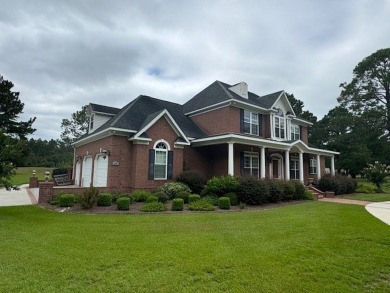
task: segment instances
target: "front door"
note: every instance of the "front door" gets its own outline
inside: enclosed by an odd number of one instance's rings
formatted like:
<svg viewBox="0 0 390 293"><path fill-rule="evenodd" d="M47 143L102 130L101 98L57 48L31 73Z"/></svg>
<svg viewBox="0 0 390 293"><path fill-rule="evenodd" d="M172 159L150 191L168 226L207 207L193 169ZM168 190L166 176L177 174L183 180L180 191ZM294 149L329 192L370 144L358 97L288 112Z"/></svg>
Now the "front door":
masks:
<svg viewBox="0 0 390 293"><path fill-rule="evenodd" d="M274 160L276 159L272 160L272 178L279 178L279 160Z"/></svg>

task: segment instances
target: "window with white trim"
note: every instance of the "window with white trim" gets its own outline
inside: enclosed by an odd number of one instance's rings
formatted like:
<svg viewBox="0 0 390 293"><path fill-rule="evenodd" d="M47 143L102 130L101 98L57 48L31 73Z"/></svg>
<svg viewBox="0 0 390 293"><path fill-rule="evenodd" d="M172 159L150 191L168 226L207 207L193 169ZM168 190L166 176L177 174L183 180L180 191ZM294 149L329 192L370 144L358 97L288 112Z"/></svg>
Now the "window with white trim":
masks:
<svg viewBox="0 0 390 293"><path fill-rule="evenodd" d="M299 176L299 160L295 159L292 159L290 162L290 179L300 179Z"/></svg>
<svg viewBox="0 0 390 293"><path fill-rule="evenodd" d="M244 110L244 132L247 133L257 135L259 135L259 115L256 113L251 112L246 110Z"/></svg>
<svg viewBox="0 0 390 293"><path fill-rule="evenodd" d="M312 174L317 174L317 160L315 158L311 158L310 160L309 169L309 173Z"/></svg>
<svg viewBox="0 0 390 293"><path fill-rule="evenodd" d="M258 153L244 153L244 174L258 177L259 173L259 157Z"/></svg>
<svg viewBox="0 0 390 293"><path fill-rule="evenodd" d="M167 167L168 149L165 143L161 142L156 145L155 150L154 172L154 179L167 179Z"/></svg>
<svg viewBox="0 0 390 293"><path fill-rule="evenodd" d="M285 137L285 120L283 112L280 108L277 113L274 116L274 133L276 138L279 138L284 139Z"/></svg>
<svg viewBox="0 0 390 293"><path fill-rule="evenodd" d="M291 140L299 140L300 138L300 127L301 126L292 124L291 127Z"/></svg>

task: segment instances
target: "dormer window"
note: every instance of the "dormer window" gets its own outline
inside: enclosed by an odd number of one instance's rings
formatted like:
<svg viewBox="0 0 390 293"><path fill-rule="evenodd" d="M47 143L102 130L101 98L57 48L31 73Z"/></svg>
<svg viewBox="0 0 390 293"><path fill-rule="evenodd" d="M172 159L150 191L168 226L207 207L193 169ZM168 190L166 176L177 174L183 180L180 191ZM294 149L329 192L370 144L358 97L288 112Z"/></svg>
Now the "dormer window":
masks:
<svg viewBox="0 0 390 293"><path fill-rule="evenodd" d="M256 113L251 112L246 110L244 110L244 132L249 134L258 135L259 135L259 115Z"/></svg>
<svg viewBox="0 0 390 293"><path fill-rule="evenodd" d="M285 137L285 120L283 111L280 109L278 109L278 111L274 116L274 129L275 137L277 138L284 139Z"/></svg>

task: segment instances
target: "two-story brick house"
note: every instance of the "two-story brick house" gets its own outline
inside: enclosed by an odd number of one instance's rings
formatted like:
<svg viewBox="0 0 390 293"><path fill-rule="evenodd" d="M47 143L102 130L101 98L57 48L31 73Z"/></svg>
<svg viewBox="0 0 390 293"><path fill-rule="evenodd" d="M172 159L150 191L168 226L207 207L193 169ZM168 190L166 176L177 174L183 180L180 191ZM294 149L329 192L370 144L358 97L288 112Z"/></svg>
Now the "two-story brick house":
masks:
<svg viewBox="0 0 390 293"><path fill-rule="evenodd" d="M87 112L90 118L89 133L74 143L75 151L74 179L77 186L86 186L93 185L99 187L120 187L130 189L152 189L174 178L184 170L195 170L209 178L215 175L250 175L262 178L298 179L305 183L312 177L315 183L325 172L325 157L331 157L331 173L334 174L334 156L337 152L310 147L308 143L308 128L312 124L296 116L283 90L263 97L248 91L247 83L240 83L232 86L217 80L183 105L160 100L146 96L140 96L121 109L93 104L87 105Z"/></svg>

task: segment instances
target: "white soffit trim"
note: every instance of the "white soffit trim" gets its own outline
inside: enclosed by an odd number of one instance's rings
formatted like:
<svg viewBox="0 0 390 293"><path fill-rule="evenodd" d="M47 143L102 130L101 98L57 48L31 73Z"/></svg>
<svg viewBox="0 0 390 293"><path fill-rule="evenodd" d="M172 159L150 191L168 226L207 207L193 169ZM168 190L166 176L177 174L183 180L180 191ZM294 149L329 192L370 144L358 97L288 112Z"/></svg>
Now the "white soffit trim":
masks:
<svg viewBox="0 0 390 293"><path fill-rule="evenodd" d="M293 123L294 122L296 121L306 125L310 125L310 126L314 124L310 122L296 117L295 117L291 119Z"/></svg>
<svg viewBox="0 0 390 293"><path fill-rule="evenodd" d="M179 135L189 144L189 140L188 139L170 114L165 108L159 115L158 115L150 122L144 127L140 130L138 132L134 137L133 139L137 139L153 125L162 117L165 116L167 120L167 121L176 133Z"/></svg>
<svg viewBox="0 0 390 293"><path fill-rule="evenodd" d="M129 130L117 128L113 128L112 127L105 129L95 133L95 132L90 135L79 140L71 144L73 146L79 146L96 140L110 135L113 134L110 132L121 132L125 135L129 133L136 133L136 131L134 130Z"/></svg>

